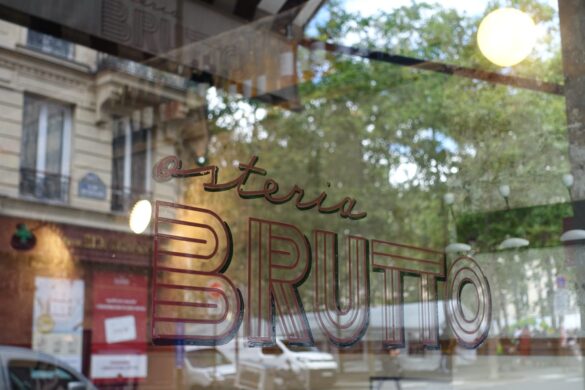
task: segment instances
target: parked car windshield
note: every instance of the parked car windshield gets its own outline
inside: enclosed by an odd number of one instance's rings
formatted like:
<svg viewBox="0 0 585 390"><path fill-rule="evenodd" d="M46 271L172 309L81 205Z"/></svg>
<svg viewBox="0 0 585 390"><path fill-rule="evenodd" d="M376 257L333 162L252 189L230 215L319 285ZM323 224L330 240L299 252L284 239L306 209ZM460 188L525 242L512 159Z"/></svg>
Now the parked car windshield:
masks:
<svg viewBox="0 0 585 390"><path fill-rule="evenodd" d="M48 390L66 390L69 383L80 381L74 375L64 369L48 363L30 360L11 360L8 364L8 372L10 380L10 385L12 390L35 390L39 389Z"/></svg>

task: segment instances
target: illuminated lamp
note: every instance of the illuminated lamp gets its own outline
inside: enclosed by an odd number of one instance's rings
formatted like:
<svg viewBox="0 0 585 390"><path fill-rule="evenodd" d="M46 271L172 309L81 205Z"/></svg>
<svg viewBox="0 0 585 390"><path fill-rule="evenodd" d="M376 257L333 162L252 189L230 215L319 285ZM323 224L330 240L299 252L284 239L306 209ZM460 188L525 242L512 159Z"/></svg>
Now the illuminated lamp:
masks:
<svg viewBox="0 0 585 390"><path fill-rule="evenodd" d="M150 223L152 216L152 205L150 201L144 199L136 202L132 209L130 213L129 220L129 226L132 231L136 234L141 234L146 230Z"/></svg>
<svg viewBox="0 0 585 390"><path fill-rule="evenodd" d="M527 14L519 10L511 8L501 8L490 13L481 21L477 34L477 40L479 48L483 55L491 62L502 67L507 67L515 65L521 62L531 53L535 43L536 37L536 27L531 17Z"/></svg>

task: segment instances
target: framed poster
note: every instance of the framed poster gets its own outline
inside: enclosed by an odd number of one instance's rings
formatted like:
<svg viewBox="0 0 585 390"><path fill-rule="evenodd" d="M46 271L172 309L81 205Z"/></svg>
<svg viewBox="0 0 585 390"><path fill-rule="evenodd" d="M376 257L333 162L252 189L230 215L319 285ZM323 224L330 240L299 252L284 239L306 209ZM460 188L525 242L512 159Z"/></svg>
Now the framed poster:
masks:
<svg viewBox="0 0 585 390"><path fill-rule="evenodd" d="M32 346L33 350L43 352L59 358L80 371L82 367L82 343L84 300L84 280L62 279L43 277L35 277L35 292L33 310L33 337Z"/></svg>

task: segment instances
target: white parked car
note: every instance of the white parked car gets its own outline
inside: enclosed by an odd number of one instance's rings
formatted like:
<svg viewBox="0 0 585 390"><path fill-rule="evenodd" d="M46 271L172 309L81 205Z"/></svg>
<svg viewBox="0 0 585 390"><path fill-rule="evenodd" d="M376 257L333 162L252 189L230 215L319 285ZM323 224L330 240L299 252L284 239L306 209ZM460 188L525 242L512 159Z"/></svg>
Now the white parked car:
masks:
<svg viewBox="0 0 585 390"><path fill-rule="evenodd" d="M316 347L292 346L277 338L276 345L269 347L243 347L240 351L240 365L255 365L264 370L271 370L272 377L276 385L282 388L302 389L307 388L328 388L335 383L338 371L338 365L332 354L319 351Z"/></svg>
<svg viewBox="0 0 585 390"><path fill-rule="evenodd" d="M186 346L185 350L184 381L186 389L224 388L229 389L233 388L236 371L236 367L232 360L220 349L213 347L206 347Z"/></svg>
<svg viewBox="0 0 585 390"><path fill-rule="evenodd" d="M10 390L50 389L53 390L97 390L93 384L79 372L67 364L50 355L23 348L7 346L0 346L0 360L2 367L0 371L0 388Z"/></svg>

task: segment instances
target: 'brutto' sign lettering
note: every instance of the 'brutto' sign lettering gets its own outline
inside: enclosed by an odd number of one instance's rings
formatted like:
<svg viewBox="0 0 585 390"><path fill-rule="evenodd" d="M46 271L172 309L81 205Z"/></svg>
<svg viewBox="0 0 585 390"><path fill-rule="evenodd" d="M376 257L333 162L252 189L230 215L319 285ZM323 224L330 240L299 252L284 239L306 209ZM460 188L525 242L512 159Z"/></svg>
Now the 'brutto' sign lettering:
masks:
<svg viewBox="0 0 585 390"><path fill-rule="evenodd" d="M225 273L232 258L233 241L228 224L212 210L173 203L157 201L155 206L154 265L152 336L156 343L173 343L179 340L196 345L224 344L234 337L242 323L250 346L269 346L275 343L275 318L278 313L280 330L288 343L311 346L314 342L312 326L317 326L332 343L341 347L350 346L363 338L370 321L370 271L381 273L383 278L383 329L381 342L387 349L405 346L403 291L403 275L414 275L420 277L419 327L422 344L430 348L439 347L439 326L437 284L439 280L445 281L444 301L447 320L459 344L468 348L475 348L487 337L491 320L491 298L489 284L479 265L470 257L459 257L447 270L443 252L386 241L351 235L345 236L347 273L343 279L339 277L338 235L330 231L314 229L309 240L295 225L256 218L248 218L247 251L247 291L245 303L242 293ZM211 174L211 180L203 186L209 191L236 188L241 197L263 197L268 200L290 200L297 194L297 206L310 205L322 212L325 192L311 202L301 202L303 191L296 185L288 194L277 197L278 184L269 178L262 190L246 190L242 188L251 173L265 174L264 170L255 166L258 157L253 157L248 164L240 164L241 176L229 183L217 184L217 168L209 167L181 170L180 161L175 157L167 157L157 164L154 171L156 180ZM312 267L313 312L306 313L298 289L307 279ZM359 219L365 217L365 213L353 213L356 200L346 198L331 207L342 217ZM464 310L461 296L464 286L473 286L477 297L476 311L470 314ZM350 293L348 299L340 300L340 290Z"/></svg>

